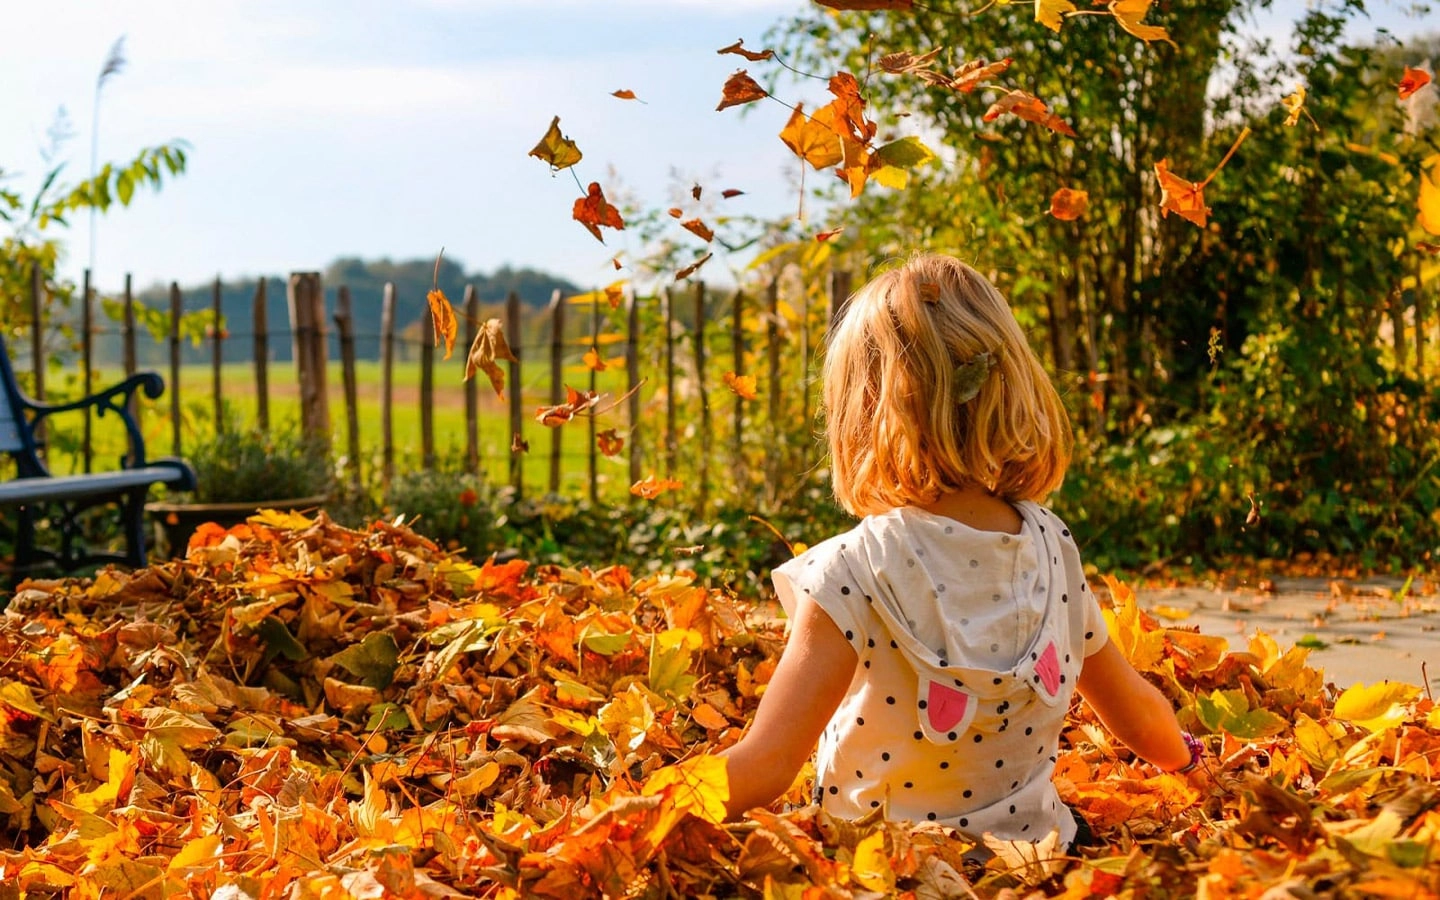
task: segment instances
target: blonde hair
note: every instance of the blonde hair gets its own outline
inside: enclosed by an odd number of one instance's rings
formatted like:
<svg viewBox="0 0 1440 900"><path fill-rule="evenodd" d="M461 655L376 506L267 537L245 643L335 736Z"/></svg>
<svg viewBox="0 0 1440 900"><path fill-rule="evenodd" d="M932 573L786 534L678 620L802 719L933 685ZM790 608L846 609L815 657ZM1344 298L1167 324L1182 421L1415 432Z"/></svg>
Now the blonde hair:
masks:
<svg viewBox="0 0 1440 900"><path fill-rule="evenodd" d="M969 265L951 257L926 253L874 278L850 298L825 350L823 398L835 496L846 511L861 516L933 501L945 492L972 485L981 486L1008 500L1040 500L1061 485L1074 440L1061 400L999 291ZM972 400L957 396L956 367L976 362L993 364Z"/></svg>

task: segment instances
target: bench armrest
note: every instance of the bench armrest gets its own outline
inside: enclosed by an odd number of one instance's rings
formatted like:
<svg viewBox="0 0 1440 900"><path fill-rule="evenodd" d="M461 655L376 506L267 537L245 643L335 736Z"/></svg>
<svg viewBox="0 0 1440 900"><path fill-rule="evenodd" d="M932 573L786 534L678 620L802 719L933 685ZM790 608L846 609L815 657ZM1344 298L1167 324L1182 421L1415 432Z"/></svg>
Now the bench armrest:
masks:
<svg viewBox="0 0 1440 900"><path fill-rule="evenodd" d="M26 400L24 404L33 414L31 428L53 414L95 408L98 415L104 416L108 410L115 413L122 419L129 441L129 453L125 459L125 468L139 468L147 465L143 436L137 423L128 410L129 403L137 390L152 400L160 397L164 390L164 382L159 374L150 372L136 374L113 386L78 400L55 404Z"/></svg>

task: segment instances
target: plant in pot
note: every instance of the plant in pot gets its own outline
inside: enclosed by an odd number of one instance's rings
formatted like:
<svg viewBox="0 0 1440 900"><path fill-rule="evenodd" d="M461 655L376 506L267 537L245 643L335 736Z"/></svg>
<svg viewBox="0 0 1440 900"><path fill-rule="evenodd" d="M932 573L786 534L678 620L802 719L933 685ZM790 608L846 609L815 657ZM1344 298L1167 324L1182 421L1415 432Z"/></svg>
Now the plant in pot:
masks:
<svg viewBox="0 0 1440 900"><path fill-rule="evenodd" d="M228 527L241 523L261 507L285 510L314 508L328 502L334 490L334 465L326 443L291 426L271 431L230 427L187 451L186 457L197 473L197 490L146 505L163 546L158 549L173 556L183 554L192 533L201 523L212 522Z"/></svg>

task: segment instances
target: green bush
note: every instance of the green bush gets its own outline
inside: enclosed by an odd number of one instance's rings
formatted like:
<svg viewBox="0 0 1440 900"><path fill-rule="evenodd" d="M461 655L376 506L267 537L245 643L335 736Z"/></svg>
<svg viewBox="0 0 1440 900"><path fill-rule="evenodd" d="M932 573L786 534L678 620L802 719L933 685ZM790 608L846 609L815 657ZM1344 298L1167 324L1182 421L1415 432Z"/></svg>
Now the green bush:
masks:
<svg viewBox="0 0 1440 900"><path fill-rule="evenodd" d="M279 500L331 494L335 487L333 460L323 442L302 434L292 425L268 432L232 427L186 450L186 457L197 472L196 503L216 503Z"/></svg>

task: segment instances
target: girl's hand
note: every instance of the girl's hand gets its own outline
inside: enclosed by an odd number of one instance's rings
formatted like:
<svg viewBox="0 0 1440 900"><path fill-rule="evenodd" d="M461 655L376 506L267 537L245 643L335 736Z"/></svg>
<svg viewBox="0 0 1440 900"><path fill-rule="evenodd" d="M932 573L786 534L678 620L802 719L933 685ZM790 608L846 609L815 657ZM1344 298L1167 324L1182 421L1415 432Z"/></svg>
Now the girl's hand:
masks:
<svg viewBox="0 0 1440 900"><path fill-rule="evenodd" d="M859 656L830 617L808 596L798 598L791 632L776 670L763 695L753 721L742 740L722 754L727 759L730 793L727 809L732 818L752 808L768 804L788 789L848 690Z"/></svg>

